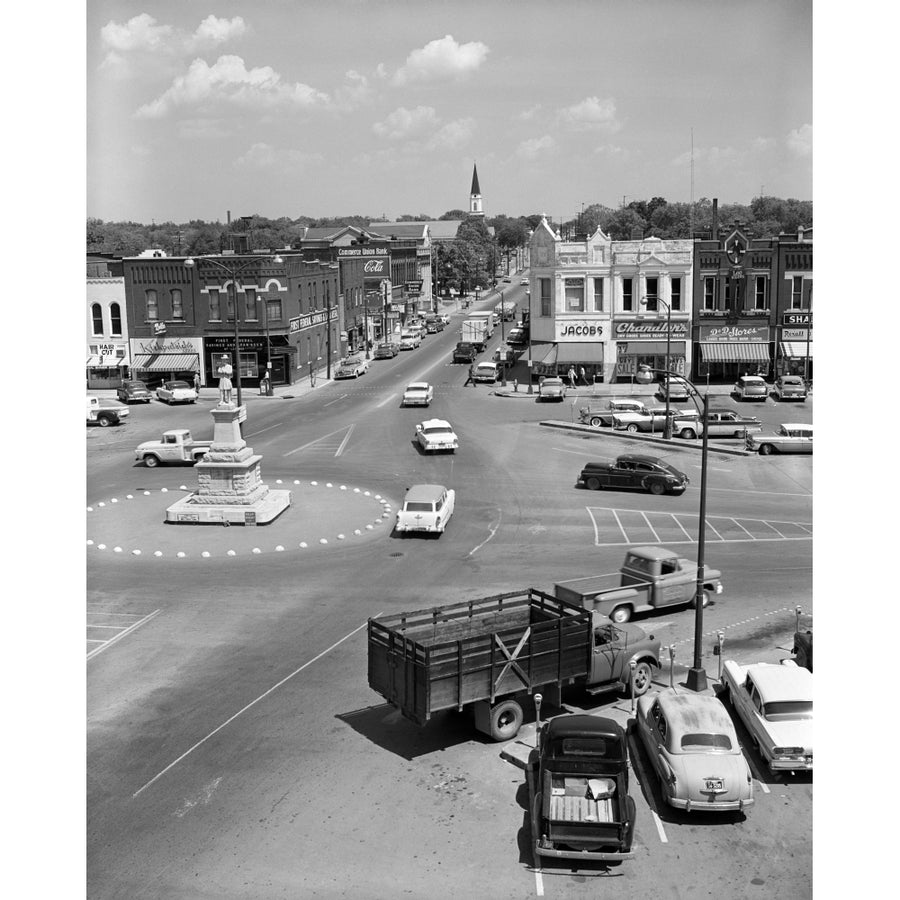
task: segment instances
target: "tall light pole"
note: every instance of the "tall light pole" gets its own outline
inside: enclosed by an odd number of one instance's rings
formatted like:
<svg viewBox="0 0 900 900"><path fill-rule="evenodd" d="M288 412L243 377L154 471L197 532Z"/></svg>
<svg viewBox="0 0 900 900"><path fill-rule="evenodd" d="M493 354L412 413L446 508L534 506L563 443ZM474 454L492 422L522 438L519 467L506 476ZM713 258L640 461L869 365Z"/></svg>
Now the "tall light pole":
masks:
<svg viewBox="0 0 900 900"><path fill-rule="evenodd" d="M266 254L242 258L239 265L236 260L229 265L217 259L207 256L199 257L204 264L209 264L225 272L231 276L232 287L234 291L234 336L233 367L236 380L237 406L242 406L242 397L240 363L239 356L239 316L237 291L238 279L239 274L248 268L263 261L269 261L279 265L283 263L281 255L270 255ZM185 267L192 269L196 266L195 260L189 257L184 262Z"/></svg>
<svg viewBox="0 0 900 900"><path fill-rule="evenodd" d="M697 570L694 600L695 612L693 667L688 672L687 687L697 692L704 691L707 687L707 677L702 665L702 639L705 567L705 545L706 511L708 457L708 421L709 401L708 392L703 395L701 405L698 399L700 395L695 385L683 376L666 370L665 374L667 378L676 377L685 384L697 409L701 416L702 432L701 472L698 537ZM639 383L650 384L659 370L646 366L641 366L634 379Z"/></svg>
<svg viewBox="0 0 900 900"><path fill-rule="evenodd" d="M670 368L671 315L671 305L659 297L655 298L657 304L661 303L665 306L667 315L666 348L664 369L667 374ZM670 383L668 373L665 377L665 415L663 437L666 440L670 440L672 436L671 422L670 417ZM649 309L649 298L645 296L640 301L640 305ZM659 310L653 310L655 313Z"/></svg>

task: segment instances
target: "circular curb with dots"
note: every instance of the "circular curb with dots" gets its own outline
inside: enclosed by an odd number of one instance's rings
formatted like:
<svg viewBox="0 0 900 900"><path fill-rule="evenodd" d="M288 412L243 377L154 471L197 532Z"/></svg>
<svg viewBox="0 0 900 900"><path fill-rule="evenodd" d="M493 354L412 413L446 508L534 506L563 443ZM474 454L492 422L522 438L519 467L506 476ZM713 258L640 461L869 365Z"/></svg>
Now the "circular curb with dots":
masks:
<svg viewBox="0 0 900 900"><path fill-rule="evenodd" d="M276 479L273 484L304 493L302 501L296 502L272 523L262 526L184 525L165 522L165 509L172 504L172 492L190 493L191 489L182 484L177 489L137 490L124 496L100 501L86 507L89 517L87 547L108 557L163 559L226 559L305 550L315 546L330 547L352 543L353 538L364 538L369 541L390 526L393 504L379 493L362 488L325 482ZM303 540L291 541L286 531L296 530L310 518L300 523L283 518L292 512L307 513L306 503L315 505L324 500L328 513L341 521L334 533L302 534ZM343 509L341 515L335 513L333 503L323 494L335 490L335 499ZM134 514L135 507L143 507L141 514L155 517L149 525ZM323 514L321 505L313 517L323 527L328 516ZM129 543L122 533L135 532L137 536ZM151 510L144 507L144 497L154 501ZM100 520L111 518L127 522L104 523ZM354 527L347 524L347 519L355 519ZM105 523L110 534L103 534ZM263 541L271 533L271 542Z"/></svg>

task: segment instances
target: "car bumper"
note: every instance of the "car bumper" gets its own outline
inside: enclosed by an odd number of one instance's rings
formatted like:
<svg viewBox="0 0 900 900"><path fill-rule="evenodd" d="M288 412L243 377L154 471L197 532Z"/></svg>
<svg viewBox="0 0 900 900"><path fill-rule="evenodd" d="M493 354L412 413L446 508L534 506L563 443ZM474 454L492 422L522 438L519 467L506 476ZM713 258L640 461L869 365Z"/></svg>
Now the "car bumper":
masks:
<svg viewBox="0 0 900 900"><path fill-rule="evenodd" d="M812 771L813 767L813 761L811 756L802 758L788 759L772 759L768 760L768 767L771 772L786 771Z"/></svg>
<svg viewBox="0 0 900 900"><path fill-rule="evenodd" d="M534 851L537 856L564 859L599 861L614 861L630 859L634 858L634 851L588 851L566 850L543 846L539 842L535 842Z"/></svg>
<svg viewBox="0 0 900 900"><path fill-rule="evenodd" d="M722 812L746 809L755 803L754 798L726 801L720 801L712 799L683 799L670 797L666 799L673 808L683 809L688 812Z"/></svg>
<svg viewBox="0 0 900 900"><path fill-rule="evenodd" d="M408 399L404 398L403 403L404 406L428 406L430 400L422 398Z"/></svg>
<svg viewBox="0 0 900 900"><path fill-rule="evenodd" d="M458 449L458 442L451 442L453 443L429 444L423 444L423 450L427 451L431 451L454 450Z"/></svg>

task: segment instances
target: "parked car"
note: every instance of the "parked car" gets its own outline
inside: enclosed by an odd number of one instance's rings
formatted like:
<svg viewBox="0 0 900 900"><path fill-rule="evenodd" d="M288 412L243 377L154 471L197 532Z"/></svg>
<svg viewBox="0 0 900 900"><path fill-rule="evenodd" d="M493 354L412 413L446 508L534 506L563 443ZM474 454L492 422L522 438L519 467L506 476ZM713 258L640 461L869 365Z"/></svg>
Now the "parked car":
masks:
<svg viewBox="0 0 900 900"><path fill-rule="evenodd" d="M511 283L512 281L513 280L509 277L505 277L502 279L504 283Z"/></svg>
<svg viewBox="0 0 900 900"><path fill-rule="evenodd" d="M529 284L529 279L523 277L520 281L520 285L523 286L528 286Z"/></svg>
<svg viewBox="0 0 900 900"><path fill-rule="evenodd" d="M798 400L805 403L807 395L807 387L805 381L801 376L793 375L783 375L776 378L773 388L773 393L779 401L788 400Z"/></svg>
<svg viewBox="0 0 900 900"><path fill-rule="evenodd" d="M197 391L186 381L175 380L173 381L165 381L157 388L156 393L157 398L166 402L170 405L174 403L195 403L198 397Z"/></svg>
<svg viewBox="0 0 900 900"><path fill-rule="evenodd" d="M524 348L528 342L528 336L526 330L522 327L517 326L510 329L506 334L506 340L507 344Z"/></svg>
<svg viewBox="0 0 900 900"><path fill-rule="evenodd" d="M86 396L86 424L96 423L103 427L122 424L124 419L131 413L127 406L121 406L114 402L95 396Z"/></svg>
<svg viewBox="0 0 900 900"><path fill-rule="evenodd" d="M340 360L335 371L335 379L352 378L357 378L366 372L370 362L363 356L350 356Z"/></svg>
<svg viewBox="0 0 900 900"><path fill-rule="evenodd" d="M579 421L584 424L589 424L593 427L612 426L614 417L617 413L635 411L646 410L647 408L643 401L636 399L611 398L605 408L595 407L582 407L579 411Z"/></svg>
<svg viewBox="0 0 900 900"><path fill-rule="evenodd" d="M392 358L398 355L400 348L400 344L392 341L378 343L373 352L373 357L376 359Z"/></svg>
<svg viewBox="0 0 900 900"><path fill-rule="evenodd" d="M130 380L124 382L116 388L116 396L119 401L128 404L134 402L144 402L150 404L152 397L151 392L145 383L139 380Z"/></svg>
<svg viewBox="0 0 900 900"><path fill-rule="evenodd" d="M813 634L811 628L804 631L795 631L792 652L796 664L805 668L812 672L813 670Z"/></svg>
<svg viewBox="0 0 900 900"><path fill-rule="evenodd" d="M635 454L626 454L618 457L612 462L590 462L585 465L578 478L578 485L590 490L632 488L641 488L657 496L665 493L682 494L690 482L687 475L669 464L655 457Z"/></svg>
<svg viewBox="0 0 900 900"><path fill-rule="evenodd" d="M762 455L768 455L774 453L812 453L813 435L813 425L797 423L785 423L780 426L776 434L757 434L749 435L746 442L746 448Z"/></svg>
<svg viewBox="0 0 900 900"><path fill-rule="evenodd" d="M403 406L428 406L433 398L434 390L432 386L427 383L421 382L416 382L408 385L403 394L402 403Z"/></svg>
<svg viewBox="0 0 900 900"><path fill-rule="evenodd" d="M726 408L713 408L708 411L708 421L709 437L743 437L744 435L761 431L762 425L757 417L745 416L734 410ZM673 434L685 439L694 439L703 433L703 423L698 413L687 415L680 413L674 418L672 430Z"/></svg>
<svg viewBox="0 0 900 900"><path fill-rule="evenodd" d="M732 390L732 394L741 400L752 400L765 402L769 393L769 388L763 377L756 375L748 375L739 377Z"/></svg>
<svg viewBox="0 0 900 900"><path fill-rule="evenodd" d="M473 378L475 382L484 382L494 384L498 380L499 370L497 362L482 362L475 366L473 374Z"/></svg>
<svg viewBox="0 0 900 900"><path fill-rule="evenodd" d="M421 337L417 331L406 329L401 332L400 337L400 350L411 350L419 347L421 343Z"/></svg>
<svg viewBox="0 0 900 900"><path fill-rule="evenodd" d="M658 778L664 799L670 806L692 812L698 811L721 812L746 809L754 803L752 775L740 747L736 731L728 712L716 697L691 693L676 693L673 688L654 694L647 694L638 698L635 726Z"/></svg>
<svg viewBox="0 0 900 900"><path fill-rule="evenodd" d="M478 354L478 350L474 343L462 341L464 342L458 342L453 352L452 358L452 362L457 363L457 362L468 363L474 362Z"/></svg>
<svg viewBox="0 0 900 900"><path fill-rule="evenodd" d="M402 533L410 532L443 533L453 513L455 506L455 491L438 484L423 484L410 487L407 491L401 508L397 513L395 530Z"/></svg>
<svg viewBox="0 0 900 900"><path fill-rule="evenodd" d="M723 667L722 698L730 701L736 713L746 728L754 744L771 772L784 771L813 770L812 740L813 724L813 676L810 670L795 664L787 665L759 663L743 666L732 660L726 660Z"/></svg>
<svg viewBox="0 0 900 900"><path fill-rule="evenodd" d="M548 401L552 400L560 402L564 400L566 393L566 386L562 379L557 377L544 378L539 385L538 400L543 401Z"/></svg>
<svg viewBox="0 0 900 900"><path fill-rule="evenodd" d="M443 331L444 325L440 318L436 316L428 319L425 324L425 329L428 334L437 333Z"/></svg>
<svg viewBox="0 0 900 900"><path fill-rule="evenodd" d="M416 439L423 451L430 452L448 450L452 452L459 448L458 438L449 422L439 419L430 419L424 421L416 426Z"/></svg>
<svg viewBox="0 0 900 900"><path fill-rule="evenodd" d="M682 381L675 379L665 379L658 384L656 394L657 398L661 401L665 400L667 387L670 401L687 401L690 397L686 386Z"/></svg>
<svg viewBox="0 0 900 900"><path fill-rule="evenodd" d="M445 326L450 323L451 317L449 313L439 313L438 315L442 322Z"/></svg>
<svg viewBox="0 0 900 900"><path fill-rule="evenodd" d="M666 416L666 411L664 407L614 413L612 423L614 429L627 431L631 433L643 433L662 432L665 426ZM670 410L669 415L670 419L674 418L675 413Z"/></svg>

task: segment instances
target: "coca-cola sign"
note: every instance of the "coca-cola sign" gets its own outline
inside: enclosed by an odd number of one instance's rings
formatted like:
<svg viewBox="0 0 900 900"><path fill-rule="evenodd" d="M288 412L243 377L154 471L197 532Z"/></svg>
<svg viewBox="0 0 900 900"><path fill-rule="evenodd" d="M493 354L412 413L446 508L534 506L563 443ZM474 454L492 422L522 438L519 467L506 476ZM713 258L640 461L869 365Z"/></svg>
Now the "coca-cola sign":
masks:
<svg viewBox="0 0 900 900"><path fill-rule="evenodd" d="M388 271L387 266L388 259L385 257L367 259L363 265L363 271L368 275L379 275L384 274Z"/></svg>

